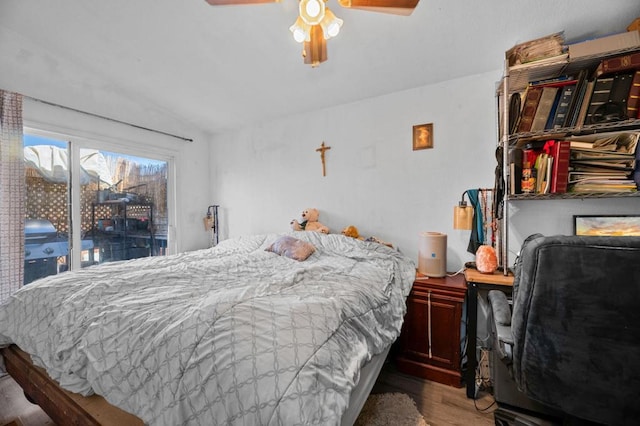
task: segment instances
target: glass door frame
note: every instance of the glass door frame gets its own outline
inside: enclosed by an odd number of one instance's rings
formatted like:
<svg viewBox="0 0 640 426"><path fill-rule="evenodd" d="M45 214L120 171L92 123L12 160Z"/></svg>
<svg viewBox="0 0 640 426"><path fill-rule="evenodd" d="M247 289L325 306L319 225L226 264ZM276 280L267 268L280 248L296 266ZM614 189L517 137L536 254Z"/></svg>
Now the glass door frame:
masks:
<svg viewBox="0 0 640 426"><path fill-rule="evenodd" d="M147 144L141 144L131 141L118 141L106 136L96 136L92 138L45 130L25 125L23 129L24 133L67 142L69 147L69 164L68 168L70 188L68 208L70 238L69 245L70 270L79 270L81 266L81 250L82 246L81 217L80 208L73 208L81 205L80 170L80 149L93 149L113 152L167 162L167 209L168 215L167 254L177 253L177 243L175 239L175 233L177 216L176 201L176 173L175 169L177 153ZM136 143L138 147L131 147L130 143ZM149 149L153 149L153 154L149 155Z"/></svg>

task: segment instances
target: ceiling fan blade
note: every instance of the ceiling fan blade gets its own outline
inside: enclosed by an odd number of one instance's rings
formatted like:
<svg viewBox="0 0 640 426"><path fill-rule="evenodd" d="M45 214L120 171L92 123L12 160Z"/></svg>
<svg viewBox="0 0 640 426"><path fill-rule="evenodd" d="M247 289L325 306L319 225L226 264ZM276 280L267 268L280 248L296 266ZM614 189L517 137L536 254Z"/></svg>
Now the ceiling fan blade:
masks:
<svg viewBox="0 0 640 426"><path fill-rule="evenodd" d="M385 13L403 15L407 16L411 14L420 0L337 0L342 7Z"/></svg>
<svg viewBox="0 0 640 426"><path fill-rule="evenodd" d="M214 6L221 5L233 5L252 4L256 4L275 3L281 0L204 0L209 4Z"/></svg>

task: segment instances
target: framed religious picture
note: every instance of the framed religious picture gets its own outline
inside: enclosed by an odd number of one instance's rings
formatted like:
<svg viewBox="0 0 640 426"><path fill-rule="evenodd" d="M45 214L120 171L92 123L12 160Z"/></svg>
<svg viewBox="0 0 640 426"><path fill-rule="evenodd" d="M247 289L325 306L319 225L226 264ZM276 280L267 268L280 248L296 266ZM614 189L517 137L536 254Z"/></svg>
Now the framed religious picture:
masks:
<svg viewBox="0 0 640 426"><path fill-rule="evenodd" d="M429 124L413 125L413 150L418 150L430 148L433 148L433 123L427 123Z"/></svg>
<svg viewBox="0 0 640 426"><path fill-rule="evenodd" d="M640 236L640 215L574 215L574 235L605 236Z"/></svg>

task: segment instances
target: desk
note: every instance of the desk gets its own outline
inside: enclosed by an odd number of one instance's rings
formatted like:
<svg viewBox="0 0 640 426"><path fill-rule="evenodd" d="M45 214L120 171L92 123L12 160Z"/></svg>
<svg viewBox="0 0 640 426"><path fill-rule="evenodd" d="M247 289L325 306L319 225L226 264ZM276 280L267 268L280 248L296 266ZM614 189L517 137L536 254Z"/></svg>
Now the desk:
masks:
<svg viewBox="0 0 640 426"><path fill-rule="evenodd" d="M474 269L466 269L464 273L467 286L467 334L468 338L467 349L467 368L465 378L467 398L475 398L475 373L477 366L476 346L477 334L477 305L478 289L489 290L496 289L511 292L514 276L510 273L506 276L501 272L496 271L492 274L487 274L481 273Z"/></svg>

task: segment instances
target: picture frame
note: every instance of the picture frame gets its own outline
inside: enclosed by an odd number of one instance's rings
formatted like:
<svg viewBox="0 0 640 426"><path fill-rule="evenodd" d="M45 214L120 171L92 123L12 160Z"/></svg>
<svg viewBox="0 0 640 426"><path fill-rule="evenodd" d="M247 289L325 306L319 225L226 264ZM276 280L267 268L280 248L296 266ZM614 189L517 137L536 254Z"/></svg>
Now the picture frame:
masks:
<svg viewBox="0 0 640 426"><path fill-rule="evenodd" d="M433 148L433 123L426 123L428 124L413 125L413 151L417 150L428 149Z"/></svg>
<svg viewBox="0 0 640 426"><path fill-rule="evenodd" d="M599 236L640 236L640 215L573 215L574 235Z"/></svg>

